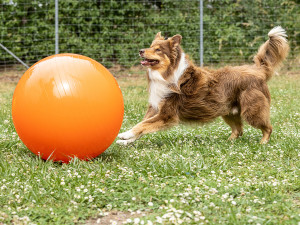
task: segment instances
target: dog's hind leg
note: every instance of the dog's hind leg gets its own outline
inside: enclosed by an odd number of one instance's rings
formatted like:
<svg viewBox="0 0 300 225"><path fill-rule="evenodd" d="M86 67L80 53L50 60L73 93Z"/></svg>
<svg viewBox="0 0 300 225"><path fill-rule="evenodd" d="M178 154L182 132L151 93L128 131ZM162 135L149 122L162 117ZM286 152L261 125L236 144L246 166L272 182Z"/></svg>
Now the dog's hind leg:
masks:
<svg viewBox="0 0 300 225"><path fill-rule="evenodd" d="M229 140L233 140L238 138L239 137L243 135L243 126L241 117L238 113L237 115L230 115L222 116L222 117L227 124L231 127L232 131L231 136L230 134Z"/></svg>
<svg viewBox="0 0 300 225"><path fill-rule="evenodd" d="M246 121L252 126L261 130L263 134L263 136L260 142L262 144L264 144L268 142L271 134L272 132L272 127L270 121L270 99L260 91L255 89L251 89L249 90L245 90L241 95L240 100L241 108L241 112L242 118Z"/></svg>

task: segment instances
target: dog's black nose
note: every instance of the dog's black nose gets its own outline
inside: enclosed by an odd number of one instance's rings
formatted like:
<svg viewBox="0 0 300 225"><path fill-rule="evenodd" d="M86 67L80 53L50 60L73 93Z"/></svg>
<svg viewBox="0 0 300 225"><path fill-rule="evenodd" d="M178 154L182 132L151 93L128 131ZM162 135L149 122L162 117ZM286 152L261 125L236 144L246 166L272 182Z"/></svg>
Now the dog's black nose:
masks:
<svg viewBox="0 0 300 225"><path fill-rule="evenodd" d="M139 52L140 55L142 56L145 52L144 48L143 50L142 48Z"/></svg>

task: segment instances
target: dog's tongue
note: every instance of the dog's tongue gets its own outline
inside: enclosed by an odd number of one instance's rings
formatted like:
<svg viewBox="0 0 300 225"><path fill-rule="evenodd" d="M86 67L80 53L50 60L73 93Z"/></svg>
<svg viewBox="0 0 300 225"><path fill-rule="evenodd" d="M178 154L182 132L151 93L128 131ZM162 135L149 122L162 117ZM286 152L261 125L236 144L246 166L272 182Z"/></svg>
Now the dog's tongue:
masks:
<svg viewBox="0 0 300 225"><path fill-rule="evenodd" d="M157 60L143 59L145 60L141 61L141 65L146 66L150 66L148 65L152 66L157 64L159 62Z"/></svg>
<svg viewBox="0 0 300 225"><path fill-rule="evenodd" d="M150 65L150 62L146 60L142 60L144 61L141 61L141 65L145 66Z"/></svg>

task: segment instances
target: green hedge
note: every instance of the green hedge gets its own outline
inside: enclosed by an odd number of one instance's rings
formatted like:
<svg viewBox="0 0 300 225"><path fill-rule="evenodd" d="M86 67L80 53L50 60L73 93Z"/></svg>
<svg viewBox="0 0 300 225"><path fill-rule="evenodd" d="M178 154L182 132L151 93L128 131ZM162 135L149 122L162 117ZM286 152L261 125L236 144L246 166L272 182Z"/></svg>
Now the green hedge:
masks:
<svg viewBox="0 0 300 225"><path fill-rule="evenodd" d="M165 35L170 36L179 33L183 36L183 46L186 51L197 63L199 59L199 1L195 0L186 1L172 0L139 0L134 1L104 0L94 0L84 1L66 0L59 2L59 32L60 52L69 52L81 54L91 57L101 62L108 67L117 64L125 66L131 66L139 63L138 49L149 46L155 34L160 30ZM204 63L237 63L250 61L260 44L266 40L268 31L274 26L280 25L287 30L292 50L290 56L292 58L299 54L299 23L299 4L291 0L223 0L219 0L204 1ZM54 36L54 1L2 0L0 4L0 42L26 62L32 63L54 53ZM0 64L16 63L8 54L1 50L0 59Z"/></svg>

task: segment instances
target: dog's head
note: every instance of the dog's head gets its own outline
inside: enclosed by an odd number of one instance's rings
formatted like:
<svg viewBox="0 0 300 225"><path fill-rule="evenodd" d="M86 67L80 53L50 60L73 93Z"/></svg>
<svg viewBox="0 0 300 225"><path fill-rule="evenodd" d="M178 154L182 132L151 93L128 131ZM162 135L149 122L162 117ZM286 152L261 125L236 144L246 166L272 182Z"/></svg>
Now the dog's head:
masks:
<svg viewBox="0 0 300 225"><path fill-rule="evenodd" d="M166 39L165 38L161 36L161 32L157 33L150 47L151 48L141 49L139 52L140 56L144 59L141 61L141 65L149 67L152 69L157 70L165 70L170 66L171 66L177 61L176 58L180 56L181 49L180 47L180 43L182 38L181 35L176 35L170 38Z"/></svg>

